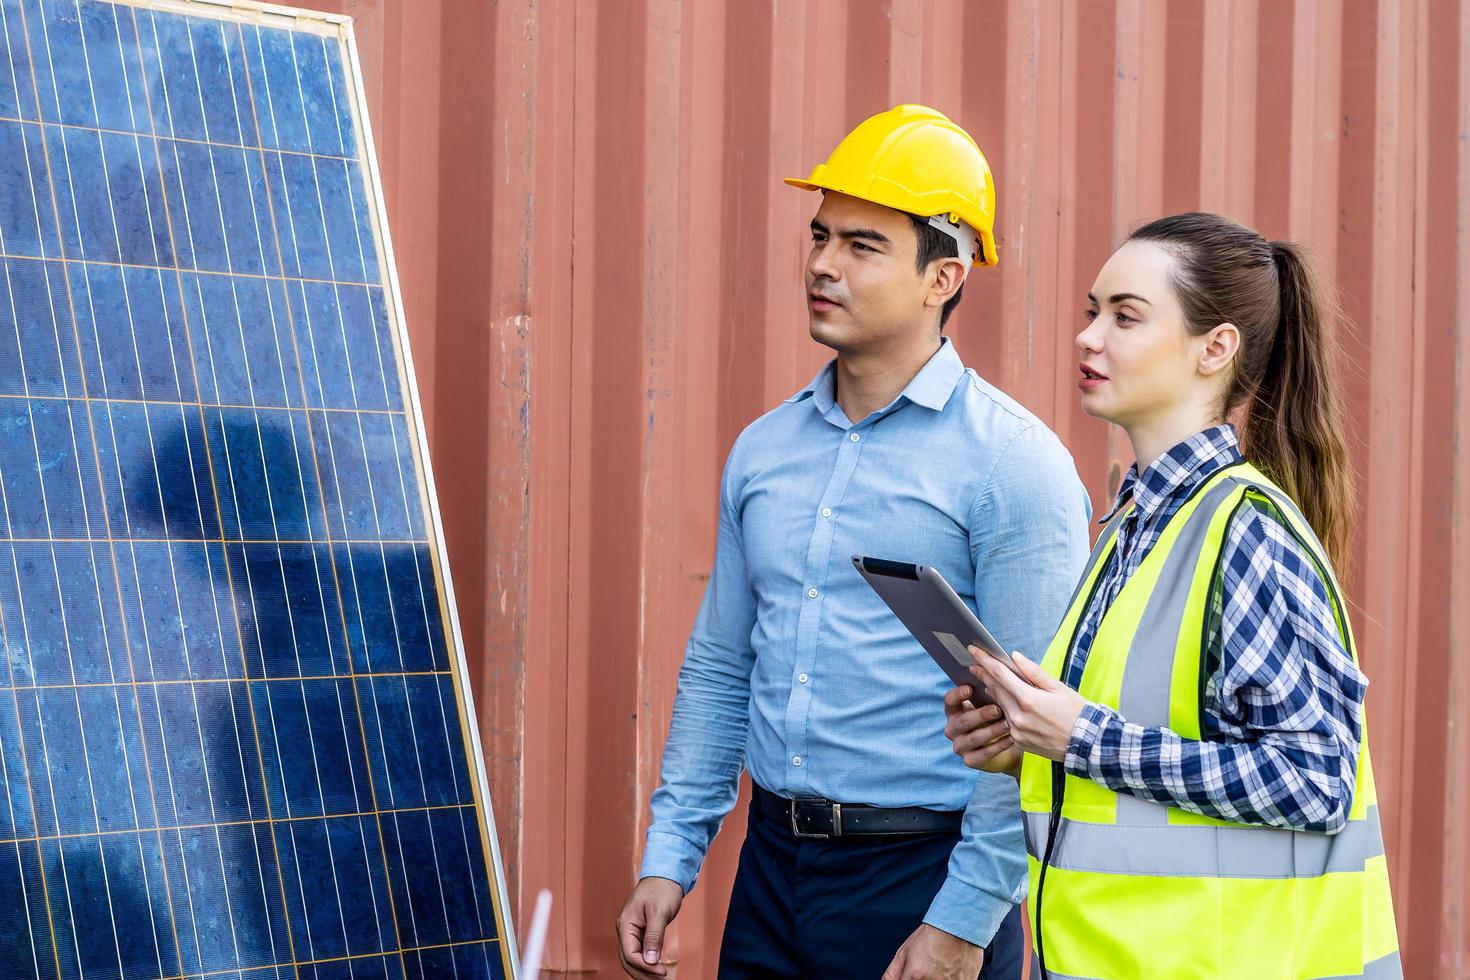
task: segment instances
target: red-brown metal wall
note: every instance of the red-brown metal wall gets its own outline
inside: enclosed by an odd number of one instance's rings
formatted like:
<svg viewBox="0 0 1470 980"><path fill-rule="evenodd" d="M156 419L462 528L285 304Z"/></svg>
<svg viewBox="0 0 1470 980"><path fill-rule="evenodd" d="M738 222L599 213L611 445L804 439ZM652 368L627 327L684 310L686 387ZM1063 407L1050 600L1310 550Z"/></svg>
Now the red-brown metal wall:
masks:
<svg viewBox="0 0 1470 980"><path fill-rule="evenodd" d="M632 880L682 651L712 557L717 478L726 448L746 423L807 380L825 356L807 337L798 283L812 198L777 182L818 162L853 123L898 101L924 101L954 115L988 152L1000 189L1001 266L974 279L951 331L964 358L1047 419L1069 444L1098 503L1127 463L1125 442L1076 409L1070 344L1086 287L1115 242L1140 220L1174 210L1209 208L1312 246L1337 276L1349 316L1351 436L1363 481L1364 517L1352 579L1359 639L1373 684L1369 710L1408 976L1470 977L1470 737L1470 651L1470 336L1465 289L1470 252L1470 0L500 0L317 0L356 19L446 526L515 907L546 885L558 896L548 961L564 974L615 976L611 922ZM710 977L737 845L734 827L720 838L675 933L682 978Z"/></svg>

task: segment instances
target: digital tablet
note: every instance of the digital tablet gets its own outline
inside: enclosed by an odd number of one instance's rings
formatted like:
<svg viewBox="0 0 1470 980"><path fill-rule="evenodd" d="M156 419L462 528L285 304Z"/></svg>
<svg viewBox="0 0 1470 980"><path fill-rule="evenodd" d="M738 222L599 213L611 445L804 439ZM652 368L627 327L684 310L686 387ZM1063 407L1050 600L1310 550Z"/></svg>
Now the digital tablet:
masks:
<svg viewBox="0 0 1470 980"><path fill-rule="evenodd" d="M863 556L852 556L855 568L956 686L970 685L977 693L969 700L977 706L994 703L984 685L969 673L972 662L967 647L973 644L1004 663L1018 678L1025 679L1013 662L1009 653L990 633L937 570L928 566Z"/></svg>

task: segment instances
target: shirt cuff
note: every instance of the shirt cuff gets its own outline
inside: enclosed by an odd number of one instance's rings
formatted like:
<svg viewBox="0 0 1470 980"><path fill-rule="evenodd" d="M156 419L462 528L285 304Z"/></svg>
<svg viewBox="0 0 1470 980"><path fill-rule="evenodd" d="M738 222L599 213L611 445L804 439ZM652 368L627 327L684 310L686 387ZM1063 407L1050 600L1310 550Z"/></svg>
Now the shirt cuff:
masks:
<svg viewBox="0 0 1470 980"><path fill-rule="evenodd" d="M692 843L676 835L652 830L647 834L640 878L655 877L665 878L678 883L686 895L692 890L699 872L703 856Z"/></svg>
<svg viewBox="0 0 1470 980"><path fill-rule="evenodd" d="M1064 762L1064 768L1071 775L1082 778L1090 778L1090 762L1095 746L1116 714L1098 703L1088 702L1084 707L1074 727Z"/></svg>
<svg viewBox="0 0 1470 980"><path fill-rule="evenodd" d="M1015 902L1006 900L949 875L933 900L924 919L924 923L974 945L984 947L989 946L1006 916L1014 906Z"/></svg>

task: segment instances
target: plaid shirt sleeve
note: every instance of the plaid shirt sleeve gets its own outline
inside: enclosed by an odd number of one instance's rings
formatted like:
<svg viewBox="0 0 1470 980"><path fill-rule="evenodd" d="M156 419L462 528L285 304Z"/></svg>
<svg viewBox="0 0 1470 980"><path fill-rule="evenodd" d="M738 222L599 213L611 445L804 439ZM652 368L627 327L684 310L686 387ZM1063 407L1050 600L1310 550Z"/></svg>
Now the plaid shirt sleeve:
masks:
<svg viewBox="0 0 1470 980"><path fill-rule="evenodd" d="M1108 708L1089 702L1075 726L1065 765L1068 772L1140 798L1231 821L1334 834L1344 826L1352 803L1367 681L1339 639L1326 586L1302 547L1263 504L1242 511L1231 527L1224 554L1223 590L1217 607L1219 664L1206 685L1205 741L1186 739L1170 729L1132 724Z"/></svg>

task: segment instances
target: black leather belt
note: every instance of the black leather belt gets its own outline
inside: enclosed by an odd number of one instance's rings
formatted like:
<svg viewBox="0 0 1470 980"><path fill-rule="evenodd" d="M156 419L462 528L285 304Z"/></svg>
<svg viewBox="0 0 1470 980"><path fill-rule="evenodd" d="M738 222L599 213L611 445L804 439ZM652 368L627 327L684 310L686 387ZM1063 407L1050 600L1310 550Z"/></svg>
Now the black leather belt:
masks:
<svg viewBox="0 0 1470 980"><path fill-rule="evenodd" d="M938 811L918 807L884 808L860 804L844 804L820 798L789 799L754 785L754 802L762 818L784 823L798 838L821 839L855 836L888 836L960 832L964 811Z"/></svg>

